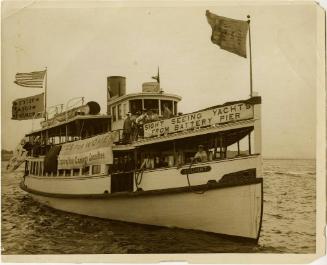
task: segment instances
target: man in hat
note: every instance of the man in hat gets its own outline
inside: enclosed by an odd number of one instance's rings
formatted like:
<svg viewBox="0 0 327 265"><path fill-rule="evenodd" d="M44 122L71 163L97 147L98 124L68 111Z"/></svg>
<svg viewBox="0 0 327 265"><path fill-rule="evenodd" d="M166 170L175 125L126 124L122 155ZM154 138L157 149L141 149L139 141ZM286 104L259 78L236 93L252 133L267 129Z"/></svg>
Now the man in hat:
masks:
<svg viewBox="0 0 327 265"><path fill-rule="evenodd" d="M124 143L129 143L131 139L132 125L131 116L130 118L131 114L129 111L126 116L126 119L124 120L123 129L123 139Z"/></svg>
<svg viewBox="0 0 327 265"><path fill-rule="evenodd" d="M137 113L133 115L133 114L130 115L131 123L131 130L130 141L132 142L137 139L138 130L136 120L137 116L141 114L138 111Z"/></svg>
<svg viewBox="0 0 327 265"><path fill-rule="evenodd" d="M195 162L207 162L208 160L208 156L205 150L204 151L204 146L202 145L198 145L198 152L195 154L194 159Z"/></svg>

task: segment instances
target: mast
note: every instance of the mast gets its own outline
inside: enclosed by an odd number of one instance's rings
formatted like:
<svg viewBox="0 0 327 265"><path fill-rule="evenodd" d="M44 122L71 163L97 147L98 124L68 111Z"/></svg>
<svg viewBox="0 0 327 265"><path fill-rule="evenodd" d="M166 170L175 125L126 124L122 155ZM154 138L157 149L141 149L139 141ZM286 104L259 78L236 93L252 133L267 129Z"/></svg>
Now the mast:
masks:
<svg viewBox="0 0 327 265"><path fill-rule="evenodd" d="M252 70L252 60L251 43L251 38L250 21L250 15L247 15L248 21L247 20L249 27L249 55L250 59L249 57L250 67L250 97L252 97L253 93L253 87Z"/></svg>
<svg viewBox="0 0 327 265"><path fill-rule="evenodd" d="M45 81L44 86L45 90L44 101L44 108L45 116L45 120L47 120L47 67L45 67Z"/></svg>

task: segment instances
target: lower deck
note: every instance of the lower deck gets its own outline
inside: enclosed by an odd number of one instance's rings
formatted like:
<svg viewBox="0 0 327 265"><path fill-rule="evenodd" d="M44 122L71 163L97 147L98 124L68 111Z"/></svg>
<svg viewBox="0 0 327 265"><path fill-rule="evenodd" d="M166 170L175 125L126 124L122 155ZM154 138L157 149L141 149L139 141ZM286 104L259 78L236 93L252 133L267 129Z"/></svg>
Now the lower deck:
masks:
<svg viewBox="0 0 327 265"><path fill-rule="evenodd" d="M132 192L140 190L147 191L186 187L191 186L204 185L211 181L219 182L227 178L248 177L256 177L258 174L257 170L258 166L261 162L261 155L252 155L248 156L221 160L218 160L188 164L181 167L176 166L165 168L134 170L114 173L104 166L100 168L99 174L59 176L46 176L26 175L24 181L24 185L34 190L47 193L62 194L108 194L120 192Z"/></svg>

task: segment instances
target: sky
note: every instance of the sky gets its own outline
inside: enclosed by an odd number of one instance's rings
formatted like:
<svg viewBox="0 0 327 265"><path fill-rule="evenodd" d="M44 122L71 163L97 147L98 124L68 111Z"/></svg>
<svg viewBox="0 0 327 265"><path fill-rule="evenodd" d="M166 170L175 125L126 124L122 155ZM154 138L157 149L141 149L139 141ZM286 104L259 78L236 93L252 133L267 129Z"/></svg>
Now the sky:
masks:
<svg viewBox="0 0 327 265"><path fill-rule="evenodd" d="M247 15L251 15L251 32L253 79L253 88L262 98L262 148L263 156L269 158L315 158L316 127L317 31L317 5L313 3L283 4L237 4L230 2L226 5L214 3L197 2L192 4L153 3L141 4L94 2L88 5L69 2L54 2L42 3L31 1L25 3L17 2L4 2L2 10L2 62L1 99L2 149L13 149L24 134L37 127L40 120L17 121L11 120L12 100L41 93L43 89L19 87L13 83L16 72L42 71L46 66L48 70L48 106L64 103L72 97L84 96L86 101L94 100L100 103L103 114L106 110L106 76L121 75L126 77L127 93L141 92L142 82L151 81L151 76L155 75L159 65L161 85L165 92L181 95L183 99L179 104L179 110L185 113L234 100L248 99L250 92L249 69L249 60L223 50L211 42L211 29L204 14L207 9L216 14L227 17L246 20Z"/></svg>

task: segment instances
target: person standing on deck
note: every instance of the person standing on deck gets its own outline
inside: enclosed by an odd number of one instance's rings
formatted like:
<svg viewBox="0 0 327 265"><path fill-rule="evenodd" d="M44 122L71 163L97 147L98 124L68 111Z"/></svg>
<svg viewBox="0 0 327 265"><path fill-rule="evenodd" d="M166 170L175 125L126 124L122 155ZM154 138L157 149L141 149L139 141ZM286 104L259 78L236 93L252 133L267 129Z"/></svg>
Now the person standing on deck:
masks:
<svg viewBox="0 0 327 265"><path fill-rule="evenodd" d="M143 126L146 121L148 120L148 116L146 111L147 110L143 109L142 113L136 120L136 122L138 126L138 136L139 134L142 138L144 135Z"/></svg>
<svg viewBox="0 0 327 265"><path fill-rule="evenodd" d="M123 139L124 143L130 143L131 138L132 126L132 122L130 117L130 113L127 113L127 116L125 120L124 119L123 130Z"/></svg>
<svg viewBox="0 0 327 265"><path fill-rule="evenodd" d="M172 112L168 107L166 103L164 106L163 114L163 118L166 119L171 118L172 116Z"/></svg>
<svg viewBox="0 0 327 265"><path fill-rule="evenodd" d="M138 131L136 121L136 117L138 116L134 115L131 115L130 120L131 118L131 130L130 141L133 142L135 140L137 140L137 135Z"/></svg>

